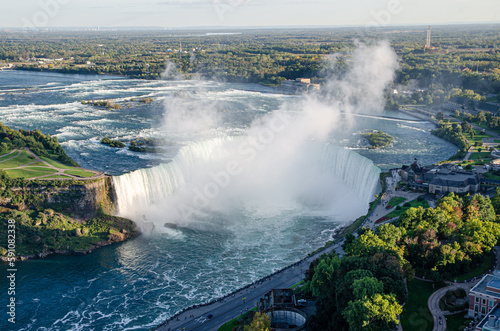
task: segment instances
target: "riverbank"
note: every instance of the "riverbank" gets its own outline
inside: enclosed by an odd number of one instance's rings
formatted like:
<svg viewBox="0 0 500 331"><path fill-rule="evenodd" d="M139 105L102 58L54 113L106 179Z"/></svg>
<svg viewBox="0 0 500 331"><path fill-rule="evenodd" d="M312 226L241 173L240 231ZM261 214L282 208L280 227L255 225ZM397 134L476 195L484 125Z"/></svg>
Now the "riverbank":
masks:
<svg viewBox="0 0 500 331"><path fill-rule="evenodd" d="M59 233L58 237L47 237L52 231L37 230L37 235L32 235L33 232L24 224L19 225L16 219L16 238L21 238L22 243L16 245L15 252L23 252L19 255L15 256L15 261L24 261L30 259L42 259L54 255L66 255L81 256L89 254L97 249L136 238L140 233L132 221L108 215L101 215L85 223L77 222L77 229L62 229L62 231L68 235L61 234L59 229L55 231ZM12 262L12 258L8 254L9 251L0 246L0 261L5 262ZM95 230L100 228L100 231L85 232L89 227ZM6 238L8 236L0 231L0 235ZM47 238L51 240L44 240Z"/></svg>

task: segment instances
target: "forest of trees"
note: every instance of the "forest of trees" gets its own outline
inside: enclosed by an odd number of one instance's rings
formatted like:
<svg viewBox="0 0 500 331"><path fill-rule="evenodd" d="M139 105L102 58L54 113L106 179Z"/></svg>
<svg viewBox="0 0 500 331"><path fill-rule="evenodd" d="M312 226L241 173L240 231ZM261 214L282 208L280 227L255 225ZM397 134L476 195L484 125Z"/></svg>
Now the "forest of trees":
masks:
<svg viewBox="0 0 500 331"><path fill-rule="evenodd" d="M347 236L343 246L346 255L340 259L335 253L323 256L312 263L306 275L307 284L303 287L316 298L317 314L308 320L308 329L313 330L388 330L393 328L408 296L405 280L410 281L415 274L438 281L469 272L478 266L497 243L500 235L500 223L496 217L500 212L500 187L492 201L487 197L479 195L460 197L452 193L438 200L436 208L410 208L395 222L378 227L375 231L365 228L359 230L357 239L353 234Z"/></svg>
<svg viewBox="0 0 500 331"><path fill-rule="evenodd" d="M411 103L420 104L439 104L454 96L462 96L476 100L488 100L487 95L500 95L500 25L462 26L441 26L433 29L433 44L436 49L424 51L426 29L421 27L406 28L402 31L396 28L379 31L360 31L356 29L327 29L243 30L231 35L211 35L198 31L180 31L176 32L156 31L103 31L96 33L62 31L37 33L27 35L4 32L0 32L0 62L17 64L19 69L34 70L53 70L70 73L112 74L151 79L202 76L209 79L218 79L233 82L247 82L277 84L286 79L309 78L318 83L323 81L330 54L336 53L336 67L341 72L345 68L356 40L361 36L365 39L388 39L401 59L400 68L397 73L396 84L411 88L412 94L396 94L391 101L391 105ZM58 59L48 63L45 59Z"/></svg>

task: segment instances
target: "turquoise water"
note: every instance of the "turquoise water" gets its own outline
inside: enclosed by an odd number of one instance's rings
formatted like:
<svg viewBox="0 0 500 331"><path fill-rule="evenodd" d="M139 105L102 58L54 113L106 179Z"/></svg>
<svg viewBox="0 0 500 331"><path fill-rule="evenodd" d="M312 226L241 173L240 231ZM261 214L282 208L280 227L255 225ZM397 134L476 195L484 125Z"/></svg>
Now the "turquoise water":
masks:
<svg viewBox="0 0 500 331"><path fill-rule="evenodd" d="M259 214L233 209L230 213L213 215L199 224L191 224L182 228L157 231L128 242L103 248L85 257L52 257L18 263L18 322L14 330L144 330L156 325L184 307L211 300L256 280L301 258L327 241L340 225L351 220L342 218L342 212L332 215L299 212L295 205L287 209L261 205L255 207ZM297 101L299 97L276 94L270 89L256 85L185 81L172 82L139 80L100 76L80 76L10 71L2 71L0 75L0 118L3 123L17 129L38 129L58 137L68 154L83 166L116 175L172 161L180 149L195 142L245 132L253 120L277 109L284 103ZM381 114L393 118L356 116L354 126L343 126L328 138L332 144L345 147L370 159L381 168L388 169L411 161L416 157L424 164L435 162L453 155L457 148L429 134L434 125L426 122L416 122L407 116L392 111ZM174 120L166 115L167 105L178 104L180 108L188 110L199 105L218 120L216 125L187 133L175 131ZM166 141L165 154L143 154L110 148L98 142L105 136L125 142L139 138L160 138ZM359 133L371 129L382 130L394 136L395 142L390 149L370 150L363 146ZM80 100L110 99L117 102L147 96L155 100L149 104L130 102L120 111L109 111L82 104ZM10 329L3 317L0 321L0 329ZM1 277L0 288L6 289L6 279ZM7 298L1 295L0 306L5 307Z"/></svg>

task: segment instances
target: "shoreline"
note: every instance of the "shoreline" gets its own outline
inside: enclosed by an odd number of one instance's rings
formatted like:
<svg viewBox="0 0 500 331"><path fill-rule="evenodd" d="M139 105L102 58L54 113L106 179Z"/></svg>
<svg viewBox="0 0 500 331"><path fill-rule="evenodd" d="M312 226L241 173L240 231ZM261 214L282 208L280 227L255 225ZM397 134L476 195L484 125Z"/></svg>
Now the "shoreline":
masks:
<svg viewBox="0 0 500 331"><path fill-rule="evenodd" d="M131 235L127 235L123 240L115 241L101 241L91 246L85 250L66 250L44 251L37 253L26 255L16 256L16 262L22 262L27 260L42 259L51 256L84 256L90 254L94 251L101 248L115 244L122 243L132 240L136 238L142 234L138 232ZM10 262L8 257L0 256L0 263L3 262L7 263Z"/></svg>

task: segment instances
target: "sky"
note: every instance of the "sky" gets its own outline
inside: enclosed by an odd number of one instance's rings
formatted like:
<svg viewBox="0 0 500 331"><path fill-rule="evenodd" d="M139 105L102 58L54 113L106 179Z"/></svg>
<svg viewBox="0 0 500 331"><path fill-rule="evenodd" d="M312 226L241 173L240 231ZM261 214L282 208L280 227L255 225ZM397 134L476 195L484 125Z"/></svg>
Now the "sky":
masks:
<svg viewBox="0 0 500 331"><path fill-rule="evenodd" d="M285 26L375 26L437 24L462 23L500 23L500 0L494 0L272 0L24 0L20 1L5 1L0 12L0 27L28 27L32 28L69 27L154 27L173 28L180 27Z"/></svg>

